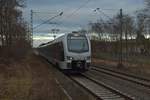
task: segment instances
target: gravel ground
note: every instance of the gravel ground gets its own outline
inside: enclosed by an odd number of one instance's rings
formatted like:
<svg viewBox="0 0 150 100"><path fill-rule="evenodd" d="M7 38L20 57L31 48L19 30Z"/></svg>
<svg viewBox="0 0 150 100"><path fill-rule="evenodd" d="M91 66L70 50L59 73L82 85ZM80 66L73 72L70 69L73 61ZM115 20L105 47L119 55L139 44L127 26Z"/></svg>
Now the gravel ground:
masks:
<svg viewBox="0 0 150 100"><path fill-rule="evenodd" d="M112 76L101 73L94 71L89 71L91 72L87 72L87 74L94 78L95 78L105 83L106 84L107 84L121 91L130 95L137 98L135 99L138 100L149 100L150 96L149 93L150 95L150 89L143 87L139 85L136 85L132 83L118 78L112 77Z"/></svg>
<svg viewBox="0 0 150 100"><path fill-rule="evenodd" d="M69 76L72 74L66 75L64 74L60 71L54 67L49 67L49 70L54 70L55 74L54 72L56 79L56 81L57 79L59 83L71 98L71 100L96 100L95 96L94 98L93 95L89 94L89 92L88 92L82 87L78 85L68 77L65 76Z"/></svg>

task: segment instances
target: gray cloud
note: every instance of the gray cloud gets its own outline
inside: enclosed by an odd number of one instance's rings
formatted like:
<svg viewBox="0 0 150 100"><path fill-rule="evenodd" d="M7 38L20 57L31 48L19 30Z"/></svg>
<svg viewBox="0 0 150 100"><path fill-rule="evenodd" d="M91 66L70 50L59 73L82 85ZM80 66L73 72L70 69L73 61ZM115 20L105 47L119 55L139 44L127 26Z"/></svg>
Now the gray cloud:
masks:
<svg viewBox="0 0 150 100"><path fill-rule="evenodd" d="M24 9L24 16L25 18L29 23L30 19L30 10L32 9L36 11L46 12L50 12L54 14L48 15L44 15L44 17L43 18L41 14L40 16L42 20L42 18L45 20L52 17L53 16L62 11L64 12L63 16L59 17L52 21L60 23L60 25L50 25L46 27L47 26L42 26L41 29L46 29L55 28L53 27L61 28L63 31L68 30L74 29L74 30L86 25L90 21L95 21L101 17L101 18L105 18L105 16L103 14L99 13L94 13L93 10L98 7L102 9L117 9L112 11L107 10L103 10L108 16L112 16L117 13L118 13L120 8L122 8L124 13L126 13L133 14L135 11L144 7L144 0L92 0L84 7L79 10L80 11L74 12L74 11L86 2L88 0L27 0L27 7L28 8ZM38 17L37 19L35 18L39 16L37 15L35 15L34 20L34 26L39 23L41 23L41 21L38 21ZM74 13L72 16L73 11Z"/></svg>

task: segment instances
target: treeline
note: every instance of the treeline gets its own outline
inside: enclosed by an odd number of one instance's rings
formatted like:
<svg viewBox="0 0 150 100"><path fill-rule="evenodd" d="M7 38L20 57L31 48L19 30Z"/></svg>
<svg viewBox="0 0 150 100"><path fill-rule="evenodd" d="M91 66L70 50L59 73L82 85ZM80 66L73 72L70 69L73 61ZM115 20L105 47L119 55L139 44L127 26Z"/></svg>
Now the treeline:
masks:
<svg viewBox="0 0 150 100"><path fill-rule="evenodd" d="M24 0L0 0L0 50L1 50L0 52L3 53L3 51L9 51L6 53L13 52L19 52L17 51L26 48L30 48L31 46L31 37L29 32L29 28L27 27L27 23L23 20L22 16L22 12L21 9L25 6L24 3L25 3Z"/></svg>
<svg viewBox="0 0 150 100"><path fill-rule="evenodd" d="M134 17L128 14L125 14L123 10L122 17L120 13L117 14L113 17L112 18L107 16L107 20L100 19L96 22L92 23L89 23L91 33L95 33L97 35L91 39L98 40L100 44L100 41L103 47L103 48L107 48L109 50L105 50L103 51L118 52L122 52L128 54L139 54L150 55L150 0L145 0L145 5L146 3L145 9L142 9L135 12L136 15ZM102 10L99 8L95 9L98 10ZM121 38L121 34L122 32L122 36ZM119 13L119 10L118 11ZM112 45L109 45L110 44Z"/></svg>
<svg viewBox="0 0 150 100"><path fill-rule="evenodd" d="M134 13L137 15L135 16L134 17L128 14L125 14L123 9L123 14L121 19L120 13L116 14L113 18L106 16L108 20L100 19L96 22L92 23L89 23L90 29L90 31L95 33L98 35L94 38L98 40L103 40L104 38L103 39L104 34L105 36L109 35L110 38L108 39L113 40L118 40L120 39L121 27L122 26L122 34L123 32L122 38L125 39L134 39L132 38L142 39L143 37L148 38L145 36L149 36L150 34L150 2L149 0L145 0L146 4L145 9L140 10ZM97 10L102 10L99 8L97 8ZM120 20L122 21L122 25L121 25ZM118 11L119 13L119 10Z"/></svg>

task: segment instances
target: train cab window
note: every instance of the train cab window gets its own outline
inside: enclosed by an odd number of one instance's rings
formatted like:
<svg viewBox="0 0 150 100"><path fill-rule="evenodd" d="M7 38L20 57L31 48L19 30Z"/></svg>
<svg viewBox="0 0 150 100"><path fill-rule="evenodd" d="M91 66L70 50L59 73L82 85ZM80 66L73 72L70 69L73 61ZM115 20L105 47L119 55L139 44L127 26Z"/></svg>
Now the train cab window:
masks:
<svg viewBox="0 0 150 100"><path fill-rule="evenodd" d="M67 41L68 43L68 50L71 52L87 52L89 49L88 42L85 36L80 36L68 35Z"/></svg>

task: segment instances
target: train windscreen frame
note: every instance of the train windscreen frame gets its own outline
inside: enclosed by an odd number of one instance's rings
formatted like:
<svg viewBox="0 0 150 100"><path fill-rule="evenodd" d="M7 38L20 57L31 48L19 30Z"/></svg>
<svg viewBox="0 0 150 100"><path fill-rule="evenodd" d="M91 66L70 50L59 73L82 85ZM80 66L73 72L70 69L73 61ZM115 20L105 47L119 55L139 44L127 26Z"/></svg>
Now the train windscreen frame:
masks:
<svg viewBox="0 0 150 100"><path fill-rule="evenodd" d="M89 50L88 40L87 40L86 36L82 35L68 35L67 39L68 49L69 52L75 52L79 53L88 52Z"/></svg>

